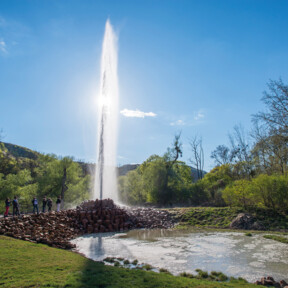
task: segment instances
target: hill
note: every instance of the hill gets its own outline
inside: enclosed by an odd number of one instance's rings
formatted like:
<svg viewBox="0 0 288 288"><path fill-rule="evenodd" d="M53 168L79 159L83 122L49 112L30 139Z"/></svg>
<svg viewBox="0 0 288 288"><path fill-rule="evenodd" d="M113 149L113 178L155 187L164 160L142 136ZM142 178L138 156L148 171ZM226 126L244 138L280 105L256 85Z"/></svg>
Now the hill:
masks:
<svg viewBox="0 0 288 288"><path fill-rule="evenodd" d="M5 149L1 149L3 152L13 157L17 158L21 157L22 158L28 158L34 160L36 160L38 157L40 153L37 152L27 148L17 145L9 143L1 142L0 140L0 145Z"/></svg>

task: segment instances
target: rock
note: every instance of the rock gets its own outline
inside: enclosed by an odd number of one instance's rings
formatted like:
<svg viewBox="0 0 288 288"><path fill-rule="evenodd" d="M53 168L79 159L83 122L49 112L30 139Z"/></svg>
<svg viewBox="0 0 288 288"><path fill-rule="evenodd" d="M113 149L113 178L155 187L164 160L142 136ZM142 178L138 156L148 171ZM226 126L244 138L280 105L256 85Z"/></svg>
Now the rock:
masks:
<svg viewBox="0 0 288 288"><path fill-rule="evenodd" d="M230 225L230 228L234 229L251 230L265 230L265 228L263 224L261 222L257 221L257 219L251 215L247 213L240 213L240 215L239 213L235 219L234 218Z"/></svg>

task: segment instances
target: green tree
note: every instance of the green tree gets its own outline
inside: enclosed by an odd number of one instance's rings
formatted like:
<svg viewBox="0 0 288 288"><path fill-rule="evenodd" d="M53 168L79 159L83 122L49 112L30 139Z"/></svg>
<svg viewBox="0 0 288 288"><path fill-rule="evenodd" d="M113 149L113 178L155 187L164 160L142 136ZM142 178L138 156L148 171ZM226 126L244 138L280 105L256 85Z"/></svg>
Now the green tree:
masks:
<svg viewBox="0 0 288 288"><path fill-rule="evenodd" d="M246 209L251 206L255 206L255 194L253 193L253 189L251 185L251 181L246 179L242 179L234 181L232 185L230 185L225 188L222 193L222 196L226 203L231 206L240 206L245 208Z"/></svg>
<svg viewBox="0 0 288 288"><path fill-rule="evenodd" d="M254 179L253 178L254 192L258 200L258 206L263 207L271 208L274 210L281 210L285 211L288 206L288 181L287 177L280 175L273 175L269 176L269 175L262 174Z"/></svg>

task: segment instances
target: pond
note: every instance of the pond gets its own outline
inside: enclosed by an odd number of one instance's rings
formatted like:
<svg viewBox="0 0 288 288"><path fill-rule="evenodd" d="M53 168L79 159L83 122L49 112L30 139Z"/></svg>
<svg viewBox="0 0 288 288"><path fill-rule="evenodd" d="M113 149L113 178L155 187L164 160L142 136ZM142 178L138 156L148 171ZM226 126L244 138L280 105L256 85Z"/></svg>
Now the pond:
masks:
<svg viewBox="0 0 288 288"><path fill-rule="evenodd" d="M264 239L263 234L254 234L251 238L240 232L188 232L169 230L158 230L135 230L124 233L114 233L92 234L83 236L73 240L72 243L76 244L76 250L91 259L100 261L107 257L119 257L146 263L158 268L165 268L175 275L185 271L189 273L196 274L195 269L199 268L205 271L220 271L229 276L238 277L242 277L251 282L258 280L264 276L273 276L278 281L283 279L288 281L288 245L268 239Z"/></svg>

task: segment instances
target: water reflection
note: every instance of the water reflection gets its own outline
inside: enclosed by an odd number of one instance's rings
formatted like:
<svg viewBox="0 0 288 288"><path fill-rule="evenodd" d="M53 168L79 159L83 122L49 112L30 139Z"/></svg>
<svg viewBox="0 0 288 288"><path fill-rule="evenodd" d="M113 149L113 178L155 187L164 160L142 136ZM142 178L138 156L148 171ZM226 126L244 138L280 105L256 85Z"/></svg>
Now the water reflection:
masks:
<svg viewBox="0 0 288 288"><path fill-rule="evenodd" d="M185 271L193 274L197 268L208 271L221 271L229 276L239 277L243 277L250 281L254 281L264 276L270 275L279 280L284 278L287 282L288 260L288 255L287 244L276 242L272 240L263 238L261 234L256 234L251 237L247 237L243 233L229 232L193 232L195 233L188 232L158 229L160 230L136 230L125 233L118 233L92 234L77 238L73 241L77 246L77 250L89 258L96 260L102 260L107 257L120 257L132 260L138 259L141 262L148 263L159 268L165 268L175 274Z"/></svg>

